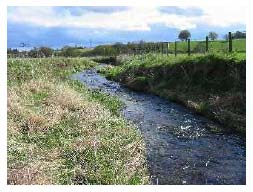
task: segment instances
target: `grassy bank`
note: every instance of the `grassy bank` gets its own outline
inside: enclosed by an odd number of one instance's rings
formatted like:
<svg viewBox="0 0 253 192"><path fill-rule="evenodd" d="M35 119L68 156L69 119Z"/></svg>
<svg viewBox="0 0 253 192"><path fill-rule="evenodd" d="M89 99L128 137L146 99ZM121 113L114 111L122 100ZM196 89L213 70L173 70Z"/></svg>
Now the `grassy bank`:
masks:
<svg viewBox="0 0 253 192"><path fill-rule="evenodd" d="M245 134L246 100L246 65L245 54L223 55L196 55L192 56L180 55L178 57L162 55L149 54L149 55L130 57L126 58L121 61L121 65L115 67L111 67L103 71L107 77L118 81L137 91L146 91L180 103L184 105L198 113L202 114L224 126L225 130L231 131L235 131L241 134Z"/></svg>
<svg viewBox="0 0 253 192"><path fill-rule="evenodd" d="M90 91L78 82L69 80L69 75L78 71L95 66L97 64L85 58L66 59L68 58L47 58L42 59L8 59L8 184L148 184L148 174L145 162L145 148L144 143L139 133L136 128L124 121L118 114L121 104L116 98L107 96L95 91Z"/></svg>

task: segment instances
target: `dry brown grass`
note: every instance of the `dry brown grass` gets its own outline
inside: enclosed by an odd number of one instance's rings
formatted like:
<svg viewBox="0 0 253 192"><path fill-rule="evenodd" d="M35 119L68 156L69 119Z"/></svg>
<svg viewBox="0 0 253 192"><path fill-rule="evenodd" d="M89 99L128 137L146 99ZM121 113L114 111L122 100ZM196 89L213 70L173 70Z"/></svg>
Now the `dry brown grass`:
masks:
<svg viewBox="0 0 253 192"><path fill-rule="evenodd" d="M46 175L42 172L44 171L39 169L41 168L37 167L33 166L34 167L29 166L25 166L25 167L14 169L9 170L8 173L8 178L7 182L8 184L17 185L35 185L33 184L40 185L48 185L53 183L51 179Z"/></svg>
<svg viewBox="0 0 253 192"><path fill-rule="evenodd" d="M8 59L8 184L144 184L148 183L148 174L145 162L145 148L141 137L136 128L127 124L122 118L116 115L120 104L116 99L104 95L100 93L94 93L87 90L84 86L69 80L69 75L81 70L88 69L96 64L84 58L76 58L74 59L66 58L38 59ZM125 148L125 146L134 146L130 144L134 142L139 150L135 150L136 147L131 147Z"/></svg>
<svg viewBox="0 0 253 192"><path fill-rule="evenodd" d="M80 93L72 88L66 83L59 83L51 81L39 80L28 81L19 86L13 86L8 89L8 122L9 144L9 151L13 151L9 156L8 169L8 184L74 184L83 183L110 184L117 184L136 183L143 184L148 182L144 156L145 148L140 136L135 132L137 131L128 125L120 118L112 115L110 111L100 104L96 102L88 100L87 92ZM19 153L15 155L15 151L18 151L22 149Z"/></svg>

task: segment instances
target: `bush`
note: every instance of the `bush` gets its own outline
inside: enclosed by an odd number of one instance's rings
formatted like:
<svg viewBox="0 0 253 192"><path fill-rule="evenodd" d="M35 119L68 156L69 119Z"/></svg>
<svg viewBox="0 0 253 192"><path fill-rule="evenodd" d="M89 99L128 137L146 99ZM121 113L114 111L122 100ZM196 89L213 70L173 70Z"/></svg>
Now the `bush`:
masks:
<svg viewBox="0 0 253 192"><path fill-rule="evenodd" d="M54 51L53 49L46 47L41 47L39 48L34 48L28 52L28 56L34 58L47 57L51 57L53 55Z"/></svg>
<svg viewBox="0 0 253 192"><path fill-rule="evenodd" d="M81 50L74 47L65 47L62 49L61 50L59 54L59 56L70 57L80 57L82 55L82 51L79 51Z"/></svg>

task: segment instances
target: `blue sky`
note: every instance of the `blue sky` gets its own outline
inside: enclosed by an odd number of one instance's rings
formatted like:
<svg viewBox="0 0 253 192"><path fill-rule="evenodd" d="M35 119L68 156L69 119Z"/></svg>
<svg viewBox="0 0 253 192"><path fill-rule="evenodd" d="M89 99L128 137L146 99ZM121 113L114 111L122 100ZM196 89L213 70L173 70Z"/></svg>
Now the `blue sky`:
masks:
<svg viewBox="0 0 253 192"><path fill-rule="evenodd" d="M220 7L177 7L173 6L169 7L108 7L8 7L8 47L18 47L22 41L33 47L44 46L57 47L61 47L65 45L75 45L90 46L91 41L93 46L100 44L135 41L143 40L148 41L174 41L177 37L180 30L187 29L191 32L193 39L204 39L206 34L210 31L216 31L222 38L227 31L246 30L245 22L244 8L238 6L227 9Z"/></svg>

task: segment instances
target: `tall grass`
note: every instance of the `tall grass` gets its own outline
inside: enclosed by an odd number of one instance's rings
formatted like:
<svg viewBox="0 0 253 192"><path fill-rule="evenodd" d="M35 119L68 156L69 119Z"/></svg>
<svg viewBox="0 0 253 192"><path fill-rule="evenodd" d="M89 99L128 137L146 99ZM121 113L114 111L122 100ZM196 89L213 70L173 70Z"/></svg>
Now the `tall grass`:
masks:
<svg viewBox="0 0 253 192"><path fill-rule="evenodd" d="M132 125L130 125L122 118L117 114L121 104L116 98L106 96L101 93L88 90L80 83L69 80L69 75L78 71L92 67L97 64L85 58L77 58L73 59L63 58L59 58L45 59L8 59L8 184L148 184L148 174L145 161L145 148L143 140L136 128Z"/></svg>

